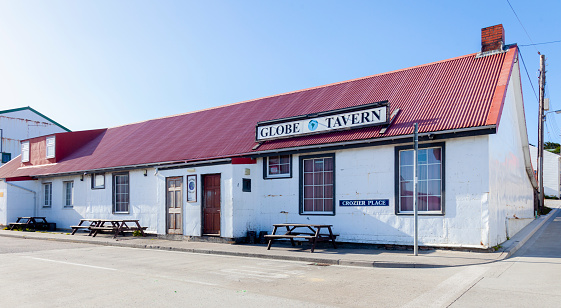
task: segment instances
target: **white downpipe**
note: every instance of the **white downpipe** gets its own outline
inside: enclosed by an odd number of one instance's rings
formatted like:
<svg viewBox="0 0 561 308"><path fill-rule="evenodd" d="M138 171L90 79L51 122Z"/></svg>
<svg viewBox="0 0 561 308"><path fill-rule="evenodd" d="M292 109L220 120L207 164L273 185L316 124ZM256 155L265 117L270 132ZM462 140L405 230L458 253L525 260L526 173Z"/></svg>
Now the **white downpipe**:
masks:
<svg viewBox="0 0 561 308"><path fill-rule="evenodd" d="M30 192L34 194L34 204L33 208L34 212L33 216L37 216L37 201L36 203L37 197L36 198L37 193L36 192L30 189L14 184L10 183L11 182L6 182L6 184L7 184L14 187Z"/></svg>

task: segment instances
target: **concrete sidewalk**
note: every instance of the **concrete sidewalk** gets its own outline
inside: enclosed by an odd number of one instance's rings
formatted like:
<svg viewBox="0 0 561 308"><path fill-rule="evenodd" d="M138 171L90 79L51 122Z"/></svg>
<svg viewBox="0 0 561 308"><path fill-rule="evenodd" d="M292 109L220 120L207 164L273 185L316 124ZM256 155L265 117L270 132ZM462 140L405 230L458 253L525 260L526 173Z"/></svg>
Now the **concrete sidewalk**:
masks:
<svg viewBox="0 0 561 308"><path fill-rule="evenodd" d="M299 246L293 247L288 244L275 241L269 251L264 244L229 244L181 240L177 241L159 238L155 236L141 237L124 236L114 239L108 234L102 234L93 238L82 232L75 235L69 233L53 232L28 232L0 230L0 236L42 240L49 240L111 246L151 249L169 250L196 253L226 255L257 258L289 260L323 264L370 267L409 268L429 268L465 266L499 261L509 257L521 247L540 228L558 211L558 203L552 206L553 210L547 216L542 216L535 220L508 241L502 244L502 248L495 252L476 252L438 249L420 250L418 256L414 256L412 250L393 250L370 248L355 248L350 245L342 245L337 250L327 243L317 247L314 253L310 253L310 246L307 242Z"/></svg>

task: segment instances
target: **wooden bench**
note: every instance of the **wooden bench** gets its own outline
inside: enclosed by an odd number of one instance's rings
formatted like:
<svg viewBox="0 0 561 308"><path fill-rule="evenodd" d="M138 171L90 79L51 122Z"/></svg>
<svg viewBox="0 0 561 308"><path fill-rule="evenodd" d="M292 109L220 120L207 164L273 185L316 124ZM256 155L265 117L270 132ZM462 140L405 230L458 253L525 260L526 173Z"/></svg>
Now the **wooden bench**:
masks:
<svg viewBox="0 0 561 308"><path fill-rule="evenodd" d="M38 230L48 230L50 225L53 223L47 223L46 217L18 217L17 221L14 223L10 223L9 226L10 230L12 230L17 227L22 227L22 229L29 228L29 229Z"/></svg>
<svg viewBox="0 0 561 308"><path fill-rule="evenodd" d="M316 243L322 241L331 241L335 249L336 247L335 240L338 235L333 233L331 229L331 225L298 224L288 223L283 224L273 224L274 228L271 235L265 235L265 238L269 240L267 249L270 250L271 245L273 240L284 239L290 239L292 246L295 246L295 239L304 239L310 241L312 245L311 252L313 253L315 249ZM285 227L287 231L283 234L276 234L279 227ZM294 231L294 229L304 228L312 232L306 232ZM321 232L322 229L327 229L328 234L322 233Z"/></svg>
<svg viewBox="0 0 561 308"><path fill-rule="evenodd" d="M129 232L140 231L141 235L145 236L144 230L148 227L141 227L138 220L124 220L102 219L82 219L79 224L71 227L73 229L72 234L73 235L80 229L85 229L89 230L89 236L95 237L100 231L108 231L114 233L114 238L120 234L124 234L124 232ZM89 221L90 225L84 224L84 223ZM133 224L130 226L126 223ZM107 223L109 225L104 225Z"/></svg>

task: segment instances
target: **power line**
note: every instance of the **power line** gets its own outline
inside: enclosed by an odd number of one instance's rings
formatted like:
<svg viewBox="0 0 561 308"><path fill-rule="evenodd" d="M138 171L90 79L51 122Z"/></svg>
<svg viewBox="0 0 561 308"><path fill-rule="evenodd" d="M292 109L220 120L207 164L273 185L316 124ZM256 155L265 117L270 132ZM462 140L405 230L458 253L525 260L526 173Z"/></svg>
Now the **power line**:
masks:
<svg viewBox="0 0 561 308"><path fill-rule="evenodd" d="M521 59L528 78L534 93L537 101L538 100L539 100L531 79L528 72L527 68L523 59L521 51L519 49L519 54Z"/></svg>
<svg viewBox="0 0 561 308"><path fill-rule="evenodd" d="M522 27L525 32L531 43L535 45L533 41L527 31L523 25L521 21L511 4L509 0L507 0L507 2L509 5L514 14ZM539 55L541 53L535 48Z"/></svg>
<svg viewBox="0 0 561 308"><path fill-rule="evenodd" d="M556 43L561 43L561 40L557 40L559 41L554 41L546 42L531 44L522 45L518 45L519 47L523 47L539 45L549 44Z"/></svg>

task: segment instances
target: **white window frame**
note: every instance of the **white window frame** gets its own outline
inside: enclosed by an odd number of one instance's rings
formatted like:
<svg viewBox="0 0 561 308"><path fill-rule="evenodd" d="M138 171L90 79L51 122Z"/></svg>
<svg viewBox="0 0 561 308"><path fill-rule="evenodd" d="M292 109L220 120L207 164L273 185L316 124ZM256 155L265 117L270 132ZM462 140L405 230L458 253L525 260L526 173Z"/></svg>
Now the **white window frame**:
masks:
<svg viewBox="0 0 561 308"><path fill-rule="evenodd" d="M91 174L91 189L104 189L105 187L105 173L95 173ZM100 178L101 178L103 183L99 185L97 185L97 179Z"/></svg>
<svg viewBox="0 0 561 308"><path fill-rule="evenodd" d="M112 177L113 179L113 188L112 192L113 206L113 214L126 214L130 213L130 174L127 172L120 172L118 173L113 173ZM126 184L117 184L117 177L123 177L126 176ZM126 202L119 201L118 194L126 195ZM126 209L118 209L118 207L125 205ZM119 191L122 189L126 190L123 192Z"/></svg>
<svg viewBox="0 0 561 308"><path fill-rule="evenodd" d="M24 162L29 162L30 160L30 145L29 141L25 141L21 143L21 161Z"/></svg>
<svg viewBox="0 0 561 308"><path fill-rule="evenodd" d="M74 181L65 181L63 182L64 192L64 207L69 208L73 207L74 201Z"/></svg>
<svg viewBox="0 0 561 308"><path fill-rule="evenodd" d="M286 178L291 178L292 176L292 155L276 155L278 156L273 156L267 157L263 160L265 160L264 165L264 177L265 179ZM282 165L288 165L288 172L286 173L271 174L270 171L270 166L271 158L275 158L275 157L279 159L279 163L278 165L279 169ZM282 158L283 157L288 158L288 163L283 163L285 164L280 163Z"/></svg>
<svg viewBox="0 0 561 308"><path fill-rule="evenodd" d="M300 156L300 204L299 215L321 215L334 216L336 207L335 180L336 173L335 162L335 154L323 154L319 155ZM322 173L321 184L316 184L314 179L311 184L306 184L305 177L306 179L306 174L311 174L314 178L316 171L309 172L305 170L305 161L310 160L315 164L316 162L321 160L323 165L325 163L325 159L332 159L332 170L328 171L323 170ZM332 211L310 211L305 210L306 199L313 199L311 200L322 199L324 202L331 199L332 205ZM310 197L306 195L306 187L311 187L315 190L316 187L321 187L322 191L321 193L322 197L317 197L314 195ZM327 186L331 186L331 197L326 197L325 193ZM326 174L331 172L331 183L326 185Z"/></svg>
<svg viewBox="0 0 561 308"><path fill-rule="evenodd" d="M421 215L444 215L445 207L445 147L444 143L440 143L436 144L427 144L419 145L419 151L423 150L440 149L440 154L441 156L439 164L429 163L427 158L427 164L419 164L419 173L421 172L421 165L427 166L427 173L428 171L428 166L435 165L440 165L440 196L440 210L428 210L419 209L418 212ZM401 167L412 167L409 165L402 165L401 160L401 152L413 151L412 147L406 146L408 147L397 147L396 150L396 215L410 215L414 214L414 210L406 211L401 209L402 186L401 183ZM428 181L434 181L437 179L429 179L427 174L424 181L422 175L418 174L419 184L420 186L425 180L428 186ZM438 196L436 195L427 195L427 198L431 196ZM421 187L419 187L419 191L421 191Z"/></svg>
<svg viewBox="0 0 561 308"><path fill-rule="evenodd" d="M48 182L50 183L43 183L43 208L51 208L52 206L52 183Z"/></svg>
<svg viewBox="0 0 561 308"><path fill-rule="evenodd" d="M46 138L46 158L55 158L55 149L56 140L55 136L51 136Z"/></svg>

